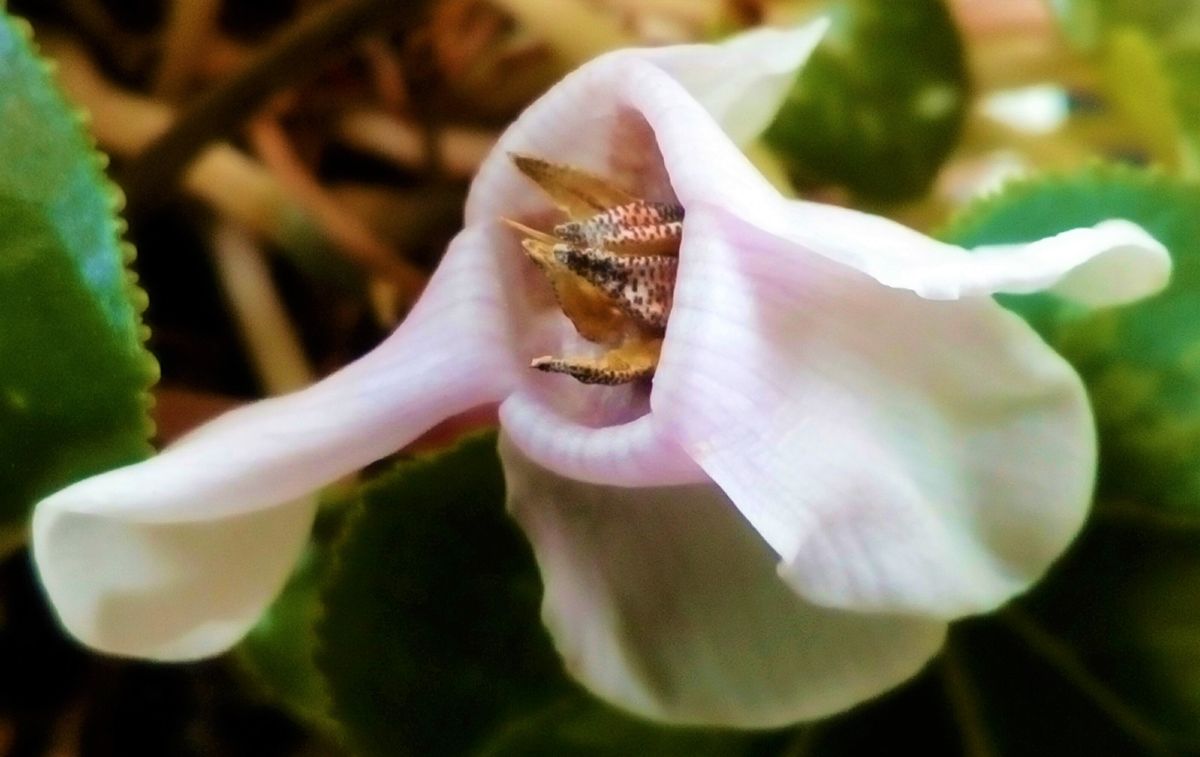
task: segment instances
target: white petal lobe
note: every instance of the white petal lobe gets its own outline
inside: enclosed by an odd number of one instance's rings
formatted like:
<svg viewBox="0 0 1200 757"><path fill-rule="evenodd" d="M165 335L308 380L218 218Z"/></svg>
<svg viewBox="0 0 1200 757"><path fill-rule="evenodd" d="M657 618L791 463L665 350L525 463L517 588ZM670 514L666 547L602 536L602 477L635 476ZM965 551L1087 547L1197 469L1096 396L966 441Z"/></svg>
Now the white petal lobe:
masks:
<svg viewBox="0 0 1200 757"><path fill-rule="evenodd" d="M716 487L709 484L682 487L628 488L587 484L557 476L527 460L512 443L501 438L510 510L531 539L544 581L543 617L571 673L601 697L641 715L678 724L772 727L835 713L883 692L914 675L940 647L946 626L938 621L826 609L799 598L774 574L774 556Z"/></svg>
<svg viewBox="0 0 1200 757"><path fill-rule="evenodd" d="M1022 294L1048 290L1089 307L1119 306L1154 294L1166 286L1173 265L1165 247L1138 225L1122 219L1107 220L1092 227L1074 229L1026 244L992 245L970 250L939 242L888 219L849 209L797 201L784 201L773 213L755 212L751 221L762 229L820 255L865 273L886 286L910 290L928 299L946 300L1003 293Z"/></svg>
<svg viewBox="0 0 1200 757"><path fill-rule="evenodd" d="M312 491L394 451L446 417L503 397L511 388L516 367L509 350L507 316L493 257L476 232L466 231L456 241L422 301L399 330L373 352L334 375L302 391L246 406L207 424L149 460L86 479L40 502L33 518L33 553L44 588L65 628L89 646L114 654L166 659L187 659L216 654L239 640L277 592L303 548L313 513Z"/></svg>
<svg viewBox="0 0 1200 757"><path fill-rule="evenodd" d="M895 611L948 619L994 608L1038 578L1078 532L1088 509L1095 466L1095 433L1081 382L1071 368L1017 318L986 298L937 303L879 283L845 266L788 245L715 209L689 209L674 310L651 398L654 416L674 430L698 463L717 482L781 558L781 575L805 598L821 605L866 611Z"/></svg>
<svg viewBox="0 0 1200 757"><path fill-rule="evenodd" d="M802 26L787 30L763 28L740 34L716 45L691 45L633 51L624 54L639 54L672 75L707 111L736 144L745 145L764 131L774 118L802 67L829 29L829 17L821 17Z"/></svg>

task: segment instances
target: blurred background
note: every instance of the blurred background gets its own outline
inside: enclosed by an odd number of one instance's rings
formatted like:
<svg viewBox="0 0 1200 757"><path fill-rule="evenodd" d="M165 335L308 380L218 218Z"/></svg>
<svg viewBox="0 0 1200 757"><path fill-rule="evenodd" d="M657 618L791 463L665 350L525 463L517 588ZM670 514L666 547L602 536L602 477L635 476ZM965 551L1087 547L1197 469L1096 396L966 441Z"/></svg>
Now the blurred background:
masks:
<svg viewBox="0 0 1200 757"><path fill-rule="evenodd" d="M469 180L500 132L524 107L574 66L610 48L710 40L756 25L790 25L827 11L834 26L751 157L780 188L797 196L862 208L964 244L1040 236L1099 214L1126 215L1144 223L1180 256L1200 244L1197 143L1200 132L1200 2L1185 0L522 0L10 0L7 12L27 19L63 90L81 109L121 191L141 287L147 295L148 348L162 370L152 409L157 445L244 401L301 387L368 350L401 321L457 228ZM1200 754L1200 522L1198 484L1200 290L1191 289L1129 326L1126 341L1098 356L1099 336L1113 321L1064 322L1050 304L1034 302L1021 311L1082 370L1097 400L1105 446L1101 514L1055 576L1011 608L956 626L945 654L915 682L880 701L820 724L754 734L660 728L632 720L595 702L565 679L537 621L538 579L523 541L504 517L491 462L475 462L483 494L464 493L455 544L444 544L446 515L433 505L408 507L405 523L370 506L411 497L410 484L385 476L391 460L327 495L309 557L280 601L244 645L221 659L164 667L95 656L63 637L43 602L24 545L25 518L47 481L9 496L0 511L0 755L34 755L651 754L842 755L914 750L919 754ZM38 459L40 442L0 431L0 450ZM140 455L132 442L80 464L98 470ZM484 564L502 566L486 587L474 578ZM452 619L477 618L469 637ZM421 588L388 584L389 570ZM424 446L454 438L454 428Z"/></svg>

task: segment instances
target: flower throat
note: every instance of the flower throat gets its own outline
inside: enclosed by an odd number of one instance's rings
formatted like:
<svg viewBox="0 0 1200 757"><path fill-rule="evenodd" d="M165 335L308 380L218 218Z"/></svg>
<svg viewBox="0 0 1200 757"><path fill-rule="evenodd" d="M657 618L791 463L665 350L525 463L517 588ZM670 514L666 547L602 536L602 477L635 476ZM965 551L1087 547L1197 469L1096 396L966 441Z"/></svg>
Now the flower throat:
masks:
<svg viewBox="0 0 1200 757"><path fill-rule="evenodd" d="M550 282L560 308L584 339L609 349L598 357L541 356L533 360L530 366L543 371L566 374L584 383L616 385L651 378L655 370L673 298L684 212L678 204L648 201L633 196L604 179L578 169L519 154L509 154L517 168L540 187L568 219L546 233L506 218L502 220L525 235L521 246Z"/></svg>

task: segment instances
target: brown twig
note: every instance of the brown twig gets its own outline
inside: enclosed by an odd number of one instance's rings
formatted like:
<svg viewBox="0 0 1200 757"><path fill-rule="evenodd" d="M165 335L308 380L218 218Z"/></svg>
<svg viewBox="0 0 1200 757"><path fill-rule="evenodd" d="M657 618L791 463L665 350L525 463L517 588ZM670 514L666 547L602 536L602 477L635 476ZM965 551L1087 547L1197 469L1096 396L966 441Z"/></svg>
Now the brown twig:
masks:
<svg viewBox="0 0 1200 757"><path fill-rule="evenodd" d="M166 25L161 56L155 75L152 90L155 95L170 100L175 100L184 94L191 83L204 50L214 33L221 5L220 0L173 0Z"/></svg>
<svg viewBox="0 0 1200 757"><path fill-rule="evenodd" d="M275 117L265 114L253 120L248 127L248 136L260 158L294 200L306 209L339 250L374 273L393 282L406 300L413 301L424 286L426 276L420 269L395 255L391 249L377 237L367 224L347 210L312 174L294 149L286 133Z"/></svg>
<svg viewBox="0 0 1200 757"><path fill-rule="evenodd" d="M272 94L288 86L295 86L321 70L333 59L344 56L363 35L397 23L412 28L422 19L428 0L401 3L394 0L346 0L321 4L279 35L262 50L241 73L193 100L170 129L153 143L128 169L122 182L129 200L130 215L153 205L169 194L179 175L204 147L216 139L229 134L262 106Z"/></svg>
<svg viewBox="0 0 1200 757"><path fill-rule="evenodd" d="M424 162L425 156L424 137L420 128L411 122L398 120L383 112L362 110L348 113L338 123L338 134L349 144L372 153L408 169L419 168ZM498 135L491 132L460 127L444 127L436 133L435 146L438 153L438 162L447 175L459 178L471 177L494 145Z"/></svg>

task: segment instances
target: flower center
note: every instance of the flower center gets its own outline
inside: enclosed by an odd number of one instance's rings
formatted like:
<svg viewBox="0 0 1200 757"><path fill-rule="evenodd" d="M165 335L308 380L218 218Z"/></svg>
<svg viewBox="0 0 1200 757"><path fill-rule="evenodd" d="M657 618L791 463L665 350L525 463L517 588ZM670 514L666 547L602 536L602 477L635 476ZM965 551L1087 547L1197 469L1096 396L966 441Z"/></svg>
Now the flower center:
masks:
<svg viewBox="0 0 1200 757"><path fill-rule="evenodd" d="M568 218L546 233L507 219L502 220L523 233L522 248L548 279L561 309L583 338L610 349L598 357L541 356L533 360L530 366L543 371L566 374L584 383L613 385L648 379L654 374L672 302L684 213L680 205L639 199L599 177L575 168L515 153L512 158L517 168L538 185Z"/></svg>

